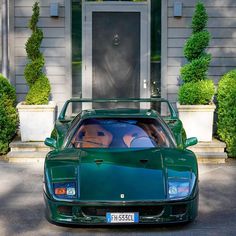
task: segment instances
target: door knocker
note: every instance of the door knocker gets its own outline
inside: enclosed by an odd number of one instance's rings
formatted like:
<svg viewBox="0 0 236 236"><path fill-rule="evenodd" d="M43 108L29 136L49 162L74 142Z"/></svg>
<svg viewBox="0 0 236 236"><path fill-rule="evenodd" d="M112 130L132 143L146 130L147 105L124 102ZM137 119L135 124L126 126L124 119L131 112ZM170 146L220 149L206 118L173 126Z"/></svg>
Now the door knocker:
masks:
<svg viewBox="0 0 236 236"><path fill-rule="evenodd" d="M120 38L118 34L115 34L113 38L113 45L115 46L119 46L120 44Z"/></svg>

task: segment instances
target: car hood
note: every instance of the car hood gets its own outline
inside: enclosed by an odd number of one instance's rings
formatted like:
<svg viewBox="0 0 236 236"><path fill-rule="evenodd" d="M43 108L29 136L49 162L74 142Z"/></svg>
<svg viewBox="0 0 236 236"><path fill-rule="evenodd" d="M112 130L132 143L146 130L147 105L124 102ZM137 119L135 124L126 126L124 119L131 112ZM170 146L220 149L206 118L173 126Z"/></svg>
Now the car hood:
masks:
<svg viewBox="0 0 236 236"><path fill-rule="evenodd" d="M173 174L177 176L191 176L191 169L188 164L179 167L180 161L177 154L173 159L173 152L163 151L159 149L148 149L146 150L118 151L109 152L83 151L82 150L80 159L79 172L80 199L90 201L146 201L167 200L167 182L168 174Z"/></svg>
<svg viewBox="0 0 236 236"><path fill-rule="evenodd" d="M197 164L195 155L191 151L171 149L156 149L134 150L113 150L86 149L82 150L65 150L61 152L59 156L55 155L46 161L46 170L53 183L64 180L76 180L78 183L78 192L79 200L84 201L90 201L94 202L99 201L161 201L167 200L167 182L168 178L185 178L192 179L193 173L197 180Z"/></svg>

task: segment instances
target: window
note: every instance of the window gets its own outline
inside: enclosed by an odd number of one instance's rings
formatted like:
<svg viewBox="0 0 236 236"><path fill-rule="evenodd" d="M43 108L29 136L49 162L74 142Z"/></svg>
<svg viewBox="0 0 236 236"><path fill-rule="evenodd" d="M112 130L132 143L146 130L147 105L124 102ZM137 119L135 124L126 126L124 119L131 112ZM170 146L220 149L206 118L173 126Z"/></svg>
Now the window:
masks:
<svg viewBox="0 0 236 236"><path fill-rule="evenodd" d="M82 71L82 0L72 0L72 93L73 97L80 97L81 93Z"/></svg>
<svg viewBox="0 0 236 236"><path fill-rule="evenodd" d="M167 133L157 119L153 119L139 118L138 119L132 118L96 118L94 119L87 119L82 122L76 130L71 140L71 144L76 148L140 148L171 147L171 143Z"/></svg>
<svg viewBox="0 0 236 236"><path fill-rule="evenodd" d="M161 0L151 0L151 95L156 97L160 97L161 96L160 92L161 86Z"/></svg>

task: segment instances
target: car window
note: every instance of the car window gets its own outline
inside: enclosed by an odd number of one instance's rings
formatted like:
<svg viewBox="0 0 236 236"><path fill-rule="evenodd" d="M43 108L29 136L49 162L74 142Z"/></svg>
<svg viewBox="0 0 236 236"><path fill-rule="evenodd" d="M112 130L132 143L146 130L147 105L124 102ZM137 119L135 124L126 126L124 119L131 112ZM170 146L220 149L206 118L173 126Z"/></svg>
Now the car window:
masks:
<svg viewBox="0 0 236 236"><path fill-rule="evenodd" d="M69 144L76 148L144 148L167 147L172 147L173 145L166 131L157 119L147 119L143 118L137 119L122 119L106 118L102 119L98 118L96 119L87 119L81 122L79 126L76 130Z"/></svg>
<svg viewBox="0 0 236 236"><path fill-rule="evenodd" d="M79 113L71 122L70 126L65 135L63 143L63 147L65 147L66 143L68 143L68 142L73 134L74 132L72 131L76 129L76 127L80 121L81 117L81 113Z"/></svg>

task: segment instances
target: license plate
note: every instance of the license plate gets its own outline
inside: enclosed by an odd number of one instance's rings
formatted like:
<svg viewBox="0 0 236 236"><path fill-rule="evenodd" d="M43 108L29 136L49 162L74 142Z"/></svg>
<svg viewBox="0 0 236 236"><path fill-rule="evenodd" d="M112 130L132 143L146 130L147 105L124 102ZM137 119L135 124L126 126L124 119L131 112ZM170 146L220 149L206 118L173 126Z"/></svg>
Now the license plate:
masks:
<svg viewBox="0 0 236 236"><path fill-rule="evenodd" d="M106 213L106 219L107 223L138 223L139 221L139 213Z"/></svg>

